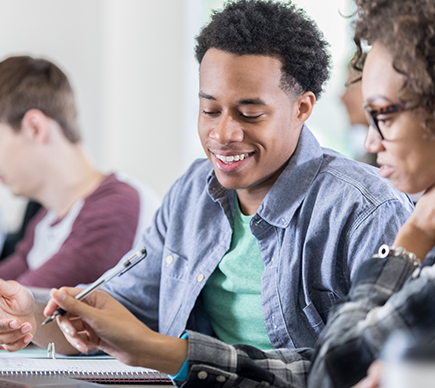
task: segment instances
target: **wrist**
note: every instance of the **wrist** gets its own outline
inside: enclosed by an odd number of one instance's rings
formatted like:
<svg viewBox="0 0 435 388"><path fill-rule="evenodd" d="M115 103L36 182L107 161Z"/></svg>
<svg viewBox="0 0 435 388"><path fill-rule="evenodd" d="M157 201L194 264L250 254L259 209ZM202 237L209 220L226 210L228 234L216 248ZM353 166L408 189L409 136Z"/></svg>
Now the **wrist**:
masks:
<svg viewBox="0 0 435 388"><path fill-rule="evenodd" d="M394 241L393 246L398 247L402 247L409 252L413 253L423 261L427 254L435 245L435 240L430 236L424 230L420 228L412 222L408 220L400 229Z"/></svg>
<svg viewBox="0 0 435 388"><path fill-rule="evenodd" d="M155 332L154 332L152 337L148 337L145 345L142 350L142 353L146 352L140 362L141 366L158 370L161 372L171 375L176 375L183 365L187 358L188 354L188 340L184 339L171 337Z"/></svg>
<svg viewBox="0 0 435 388"><path fill-rule="evenodd" d="M374 257L384 258L389 257L397 257L406 261L411 264L415 266L420 266L422 262L414 253L407 251L404 247L388 246L386 243L379 248L378 254L373 256Z"/></svg>

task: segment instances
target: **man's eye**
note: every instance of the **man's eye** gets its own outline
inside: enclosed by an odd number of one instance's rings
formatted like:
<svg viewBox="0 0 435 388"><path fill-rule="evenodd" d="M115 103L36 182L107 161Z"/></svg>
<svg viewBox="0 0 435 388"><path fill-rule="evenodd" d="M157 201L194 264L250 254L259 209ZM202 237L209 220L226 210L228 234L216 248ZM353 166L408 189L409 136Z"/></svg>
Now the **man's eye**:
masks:
<svg viewBox="0 0 435 388"><path fill-rule="evenodd" d="M260 118L263 114L264 113L261 113L257 115L251 115L243 114L242 112L241 116L247 119L250 119L251 120Z"/></svg>
<svg viewBox="0 0 435 388"><path fill-rule="evenodd" d="M218 112L212 111L210 111L202 110L202 113L206 115L214 115L218 114Z"/></svg>

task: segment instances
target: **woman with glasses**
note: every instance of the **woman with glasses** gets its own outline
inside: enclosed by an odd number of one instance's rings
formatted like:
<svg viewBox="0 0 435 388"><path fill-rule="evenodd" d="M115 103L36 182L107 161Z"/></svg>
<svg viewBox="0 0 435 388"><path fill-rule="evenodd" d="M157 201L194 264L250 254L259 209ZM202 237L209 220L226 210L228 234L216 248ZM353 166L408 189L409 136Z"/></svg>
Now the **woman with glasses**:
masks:
<svg viewBox="0 0 435 388"><path fill-rule="evenodd" d="M435 2L431 0L355 0L358 6L354 40L357 46L357 53L353 62L356 69L362 67L362 90L367 118L370 124L365 144L366 151L377 153L377 162L380 166L380 175L388 180L397 188L408 193L424 192L410 218L400 230L392 247L383 245L376 254L359 268L347 299L335 306L330 312L327 325L320 338L309 379L309 387L350 387L366 376L369 366L379 357L384 346L391 334L398 330L404 331L414 339L423 339L429 343L435 341L435 113ZM370 376L358 386L376 387L378 376ZM363 64L360 60L363 56L363 46L366 42L371 47Z"/></svg>

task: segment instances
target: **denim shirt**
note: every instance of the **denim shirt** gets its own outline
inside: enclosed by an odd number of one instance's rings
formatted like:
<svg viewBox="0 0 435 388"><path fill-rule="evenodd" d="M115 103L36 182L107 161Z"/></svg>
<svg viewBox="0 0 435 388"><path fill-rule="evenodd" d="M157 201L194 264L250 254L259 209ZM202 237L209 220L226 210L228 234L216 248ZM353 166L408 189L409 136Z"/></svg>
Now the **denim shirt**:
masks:
<svg viewBox="0 0 435 388"><path fill-rule="evenodd" d="M312 347L325 324L327 314L333 303L347 294L356 268L384 243L392 244L399 228L412 212L412 201L378 176L378 169L349 159L331 150L321 148L314 136L305 125L302 131L297 147L288 164L266 196L251 221L251 231L258 240L264 266L261 282L261 295L264 321L272 344L277 348ZM195 161L185 174L177 180L165 197L152 226L147 229L137 247L146 246L148 257L130 271L106 285L105 289L152 329L171 336L178 336L186 329L212 335L211 325L202 305L201 290L230 246L233 222L234 191L225 189L217 181L210 163L207 159Z"/></svg>

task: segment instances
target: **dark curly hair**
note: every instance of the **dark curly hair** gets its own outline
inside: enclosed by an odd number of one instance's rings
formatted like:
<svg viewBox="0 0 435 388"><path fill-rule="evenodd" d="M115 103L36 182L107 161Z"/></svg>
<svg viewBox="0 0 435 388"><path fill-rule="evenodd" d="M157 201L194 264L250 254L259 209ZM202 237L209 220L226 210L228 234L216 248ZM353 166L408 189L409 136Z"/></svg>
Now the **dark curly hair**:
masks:
<svg viewBox="0 0 435 388"><path fill-rule="evenodd" d="M355 29L354 40L357 47L357 51L352 61L354 69L361 71L364 61L363 42L372 45L375 41L381 44L393 55L393 67L396 71L404 76L405 81L399 95L399 101L412 108L418 109L424 118L425 128L435 132L435 0L356 0L357 7L357 18L354 25Z"/></svg>
<svg viewBox="0 0 435 388"><path fill-rule="evenodd" d="M329 78L330 56L327 49L328 44L314 22L301 10L296 8L291 2L285 4L272 1L248 0L227 2L223 11L214 11L210 23L204 27L196 38L198 43L195 48L196 58L200 64L207 50L213 48L238 55L263 55L275 57L281 61L283 76L281 81L282 87L286 92L294 92L301 94L307 91L312 91L317 98L321 95L323 83Z"/></svg>

